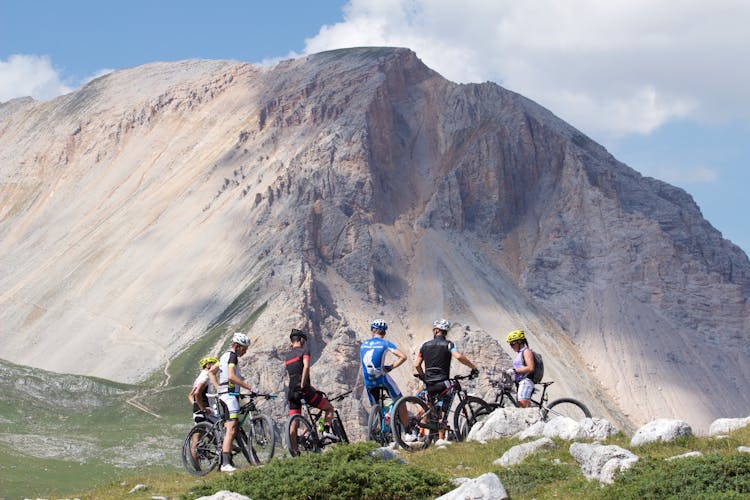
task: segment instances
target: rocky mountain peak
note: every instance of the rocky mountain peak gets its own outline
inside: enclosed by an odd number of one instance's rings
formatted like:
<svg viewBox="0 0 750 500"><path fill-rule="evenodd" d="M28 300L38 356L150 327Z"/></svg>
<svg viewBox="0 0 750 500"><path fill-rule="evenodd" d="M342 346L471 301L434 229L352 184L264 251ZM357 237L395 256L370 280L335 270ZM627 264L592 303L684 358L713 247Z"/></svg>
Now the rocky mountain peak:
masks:
<svg viewBox="0 0 750 500"><path fill-rule="evenodd" d="M305 328L313 334L313 384L331 392L354 387L358 395L344 406L349 419L360 418L363 407L357 353L372 318L383 317L390 323L389 338L413 355L438 316L458 324L449 333L484 371L509 362L505 333L518 327L527 329L533 347L544 354L547 373L561 396L577 397L602 416L632 427L655 417L690 414L697 429L719 416L748 413L750 400L741 386L749 378L750 266L746 255L707 223L688 194L663 182L643 177L546 109L493 83L456 85L428 68L409 49L359 48L325 52L264 67L231 61L189 61L153 64L115 72L48 103L15 100L0 107L0 356L16 363L125 381L143 380L183 350L216 351L237 328L256 339L243 367L248 377L268 390L284 389L283 357L290 327ZM407 367L394 374L406 392L416 389Z"/></svg>

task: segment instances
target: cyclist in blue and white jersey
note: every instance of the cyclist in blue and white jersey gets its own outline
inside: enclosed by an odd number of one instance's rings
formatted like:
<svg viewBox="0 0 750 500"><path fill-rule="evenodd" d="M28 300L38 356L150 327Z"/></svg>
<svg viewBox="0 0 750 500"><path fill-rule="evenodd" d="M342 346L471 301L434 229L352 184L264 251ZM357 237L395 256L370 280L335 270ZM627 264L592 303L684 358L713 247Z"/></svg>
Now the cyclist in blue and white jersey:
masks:
<svg viewBox="0 0 750 500"><path fill-rule="evenodd" d="M397 385L388 374L392 370L407 361L408 357L392 343L384 338L389 327L383 319L374 319L370 326L373 336L362 344L360 351L360 358L365 385L370 403L375 404L376 400L374 388L385 388L394 402L402 395ZM389 352L397 358L392 365L386 365L386 356Z"/></svg>

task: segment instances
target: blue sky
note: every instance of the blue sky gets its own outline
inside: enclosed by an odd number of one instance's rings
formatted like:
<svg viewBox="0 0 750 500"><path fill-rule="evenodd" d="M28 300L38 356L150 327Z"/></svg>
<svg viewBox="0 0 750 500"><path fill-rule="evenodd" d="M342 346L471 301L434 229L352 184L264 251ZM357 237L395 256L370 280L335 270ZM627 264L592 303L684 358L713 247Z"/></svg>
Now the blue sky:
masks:
<svg viewBox="0 0 750 500"><path fill-rule="evenodd" d="M192 58L229 59L263 63L339 47L370 45L411 47L427 65L456 82L493 81L538 102L608 148L615 157L641 172L683 188L694 197L706 218L729 239L750 252L750 197L744 191L750 183L750 63L750 2L739 0L677 0L671 3L648 0L538 0L530 3L513 0L419 0L239 1L208 2L165 0L114 2L81 0L57 1L0 1L0 101L26 95L45 100L70 91L101 73L156 61L173 61Z"/></svg>

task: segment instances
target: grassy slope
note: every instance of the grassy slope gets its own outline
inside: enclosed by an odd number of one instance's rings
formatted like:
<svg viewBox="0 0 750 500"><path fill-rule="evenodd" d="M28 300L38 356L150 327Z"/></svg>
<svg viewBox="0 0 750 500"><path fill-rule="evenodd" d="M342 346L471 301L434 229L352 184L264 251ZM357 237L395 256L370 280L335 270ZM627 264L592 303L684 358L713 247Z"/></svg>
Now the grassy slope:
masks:
<svg viewBox="0 0 750 500"><path fill-rule="evenodd" d="M0 400L14 403L0 405L0 498L8 499L38 496L51 496L113 482L128 484L128 478L140 477L156 469L176 474L181 466L180 455L182 440L192 424L191 410L185 397L197 372L197 362L216 344L227 338L230 328L229 319L239 317L243 328L250 326L265 308L265 303L244 317L240 311L252 304L253 283L234 301L200 340L171 361L169 383L164 386L164 373L156 373L142 385L127 385L90 377L53 373L21 366L0 360ZM127 403L129 399L145 406L159 417L146 413Z"/></svg>
<svg viewBox="0 0 750 500"><path fill-rule="evenodd" d="M606 444L615 444L631 450L640 457L639 464L633 470L621 475L614 485L602 488L598 483L586 481L568 451L570 443L556 439L556 448L539 452L519 465L506 469L491 463L518 442L515 438L492 441L484 445L477 443L454 444L443 450L435 449L404 455L411 467L449 477L475 477L486 472L497 473L512 499L583 498L747 498L750 494L750 454L736 452L737 446L750 446L750 427L736 432L728 439L696 438L683 438L671 443L656 443L636 448L630 448L628 439L620 435L609 439ZM327 464L319 460L309 464L298 459L283 459L273 466L261 469L250 469L230 477L214 471L203 479L192 478L185 474L157 474L141 477L138 481L149 486L148 490L129 494L133 481L122 484L115 482L78 496L82 498L148 499L155 495L171 497L184 496L191 498L224 489L250 494L254 498L266 498L265 494L280 491L292 483L299 498L328 498L351 490L352 485L339 485L347 480L355 482L354 490L357 498L368 498L363 492L372 485L360 476L361 463L347 464L343 458L337 464ZM328 485L324 494L304 486L311 476L322 478L330 476L332 471L339 480ZM704 453L705 457L666 462L664 458L696 450ZM411 476L414 469L388 472L378 469L378 477ZM401 491L390 497L379 492L371 498L416 498ZM393 462L389 467L405 469L401 464Z"/></svg>

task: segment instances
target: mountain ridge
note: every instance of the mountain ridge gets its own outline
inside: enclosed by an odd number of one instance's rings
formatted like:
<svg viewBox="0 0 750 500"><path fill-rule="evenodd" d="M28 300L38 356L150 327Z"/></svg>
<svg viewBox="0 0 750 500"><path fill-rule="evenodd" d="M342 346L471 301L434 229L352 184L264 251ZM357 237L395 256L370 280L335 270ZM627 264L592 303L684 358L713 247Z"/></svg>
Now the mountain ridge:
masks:
<svg viewBox="0 0 750 500"><path fill-rule="evenodd" d="M107 74L75 92L46 103L24 101L0 104L0 250L1 356L15 362L129 382L141 380L206 333L234 300L241 304L221 325L227 333L244 324L256 340L245 366L250 381L273 390L284 389L283 354L289 327L305 327L313 333L313 383L332 391L347 386L361 387L356 354L372 317L385 316L394 342L411 355L428 336L432 319L446 317L459 325L450 333L465 341L480 339L471 351L486 369L508 359L484 352L513 328L524 327L563 394L578 397L608 418L625 424L690 411L698 428L719 415L747 414L750 403L740 386L750 375L747 342L750 329L750 265L745 254L713 229L686 192L640 175L546 109L492 83L458 85L441 78L407 49L357 48L320 53L262 68L230 60L157 63ZM360 418L359 398L344 409L353 418ZM42 359L28 352L30 344L51 353ZM412 383L407 373L396 375L405 392Z"/></svg>

